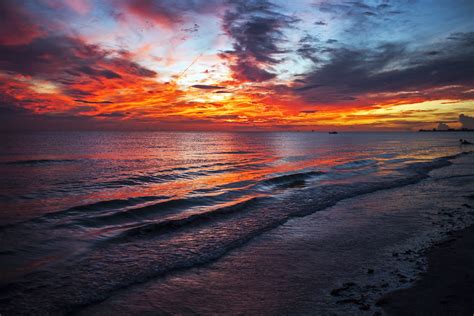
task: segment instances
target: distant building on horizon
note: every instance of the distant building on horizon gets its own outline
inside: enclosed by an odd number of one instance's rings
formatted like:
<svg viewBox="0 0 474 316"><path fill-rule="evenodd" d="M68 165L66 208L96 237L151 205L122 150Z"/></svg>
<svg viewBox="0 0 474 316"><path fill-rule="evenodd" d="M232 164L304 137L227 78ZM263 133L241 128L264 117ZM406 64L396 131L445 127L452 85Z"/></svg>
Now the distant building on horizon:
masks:
<svg viewBox="0 0 474 316"><path fill-rule="evenodd" d="M445 123L440 121L437 127L430 130L422 129L418 130L421 132L447 132L445 131L452 132L452 131L457 132L470 131L470 132L474 131L474 117L468 116L469 115L460 114L459 117L459 122L461 125L460 129L451 128Z"/></svg>
<svg viewBox="0 0 474 316"><path fill-rule="evenodd" d="M460 122L462 126L461 128L464 129L474 129L474 117L472 117L462 114L460 114L459 118L459 122Z"/></svg>

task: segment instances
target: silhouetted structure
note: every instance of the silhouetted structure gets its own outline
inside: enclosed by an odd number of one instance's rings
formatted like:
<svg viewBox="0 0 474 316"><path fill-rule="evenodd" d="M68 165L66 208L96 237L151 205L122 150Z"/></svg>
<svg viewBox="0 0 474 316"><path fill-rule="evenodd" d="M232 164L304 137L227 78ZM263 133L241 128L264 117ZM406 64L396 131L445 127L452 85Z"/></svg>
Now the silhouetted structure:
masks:
<svg viewBox="0 0 474 316"><path fill-rule="evenodd" d="M474 132L474 129L468 129L464 128L458 129L452 129L452 128L445 130L439 130L435 128L431 129L433 130L420 129L419 132Z"/></svg>

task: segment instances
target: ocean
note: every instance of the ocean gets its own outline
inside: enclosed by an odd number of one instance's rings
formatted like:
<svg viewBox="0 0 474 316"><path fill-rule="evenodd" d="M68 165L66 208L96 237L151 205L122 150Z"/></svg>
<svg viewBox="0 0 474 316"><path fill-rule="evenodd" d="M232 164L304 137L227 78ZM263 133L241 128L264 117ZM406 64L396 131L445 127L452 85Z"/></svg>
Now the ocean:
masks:
<svg viewBox="0 0 474 316"><path fill-rule="evenodd" d="M473 223L469 205L473 196L474 172L471 146L459 146L459 138L469 139L469 133L316 133L115 132L44 132L1 135L0 154L0 313L67 313L102 314L113 311L119 314L147 312L178 314L250 314L374 312L373 301L384 291L405 286L414 280L416 268L423 269L423 261L413 254L452 231ZM337 300L344 293L358 296L368 292L355 304L351 297ZM458 212L446 220L449 207ZM373 287L363 291L361 284Z"/></svg>

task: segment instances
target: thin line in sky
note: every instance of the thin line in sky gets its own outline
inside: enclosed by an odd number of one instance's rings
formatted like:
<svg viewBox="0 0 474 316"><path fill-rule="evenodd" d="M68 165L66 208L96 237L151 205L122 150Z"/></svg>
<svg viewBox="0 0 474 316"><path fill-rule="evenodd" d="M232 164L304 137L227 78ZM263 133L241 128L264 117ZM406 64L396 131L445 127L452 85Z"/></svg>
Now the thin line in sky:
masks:
<svg viewBox="0 0 474 316"><path fill-rule="evenodd" d="M189 66L180 73L176 79L177 80L181 78L191 66L195 64L199 58L204 54L202 53L196 57Z"/></svg>

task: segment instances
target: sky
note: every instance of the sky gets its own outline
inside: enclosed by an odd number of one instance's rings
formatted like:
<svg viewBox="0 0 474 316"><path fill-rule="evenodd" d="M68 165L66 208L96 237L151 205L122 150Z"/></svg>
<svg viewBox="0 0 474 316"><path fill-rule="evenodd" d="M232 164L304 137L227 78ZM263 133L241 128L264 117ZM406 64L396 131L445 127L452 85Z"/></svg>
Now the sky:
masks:
<svg viewBox="0 0 474 316"><path fill-rule="evenodd" d="M226 131L287 130L407 131L436 127L440 121L454 128L473 123L474 106L474 0L356 0L352 1L306 0L47 0L1 0L0 5L0 130L222 130Z"/></svg>

